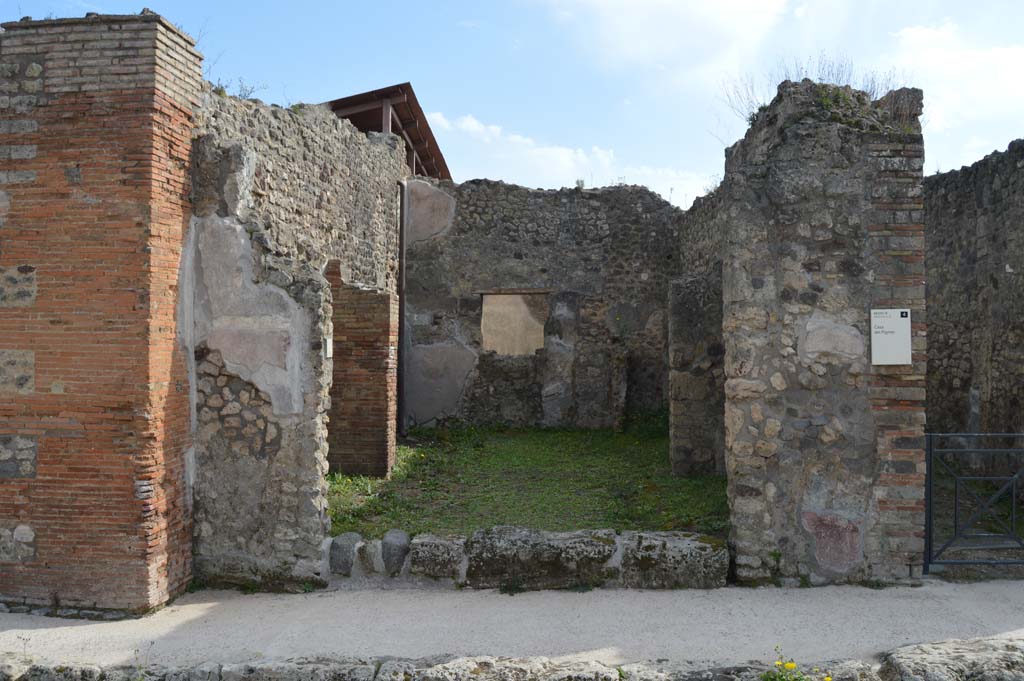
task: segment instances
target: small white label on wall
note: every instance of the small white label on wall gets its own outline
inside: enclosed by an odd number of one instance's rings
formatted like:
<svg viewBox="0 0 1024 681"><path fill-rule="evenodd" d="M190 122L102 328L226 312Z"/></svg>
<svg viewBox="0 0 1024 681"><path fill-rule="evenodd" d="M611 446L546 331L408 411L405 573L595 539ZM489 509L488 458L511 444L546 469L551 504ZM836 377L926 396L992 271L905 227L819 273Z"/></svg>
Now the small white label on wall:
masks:
<svg viewBox="0 0 1024 681"><path fill-rule="evenodd" d="M911 313L910 309L871 309L871 356L873 365L912 365L912 346Z"/></svg>

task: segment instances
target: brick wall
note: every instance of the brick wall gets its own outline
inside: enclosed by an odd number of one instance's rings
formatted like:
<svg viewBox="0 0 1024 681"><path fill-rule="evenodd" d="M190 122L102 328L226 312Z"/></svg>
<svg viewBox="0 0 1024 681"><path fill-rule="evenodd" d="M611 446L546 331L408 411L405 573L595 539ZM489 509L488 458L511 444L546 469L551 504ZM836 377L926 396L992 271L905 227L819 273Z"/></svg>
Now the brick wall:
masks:
<svg viewBox="0 0 1024 681"><path fill-rule="evenodd" d="M328 460L332 471L375 476L388 476L394 463L396 442L397 398L398 297L393 293L358 288L344 284L335 262L325 273L331 284L333 299L333 375L328 427Z"/></svg>
<svg viewBox="0 0 1024 681"><path fill-rule="evenodd" d="M187 221L188 163L192 105L200 80L199 57L188 38L154 14L4 24L0 39L0 270L5 274L0 305L0 438L25 465L0 467L0 599L78 607L146 609L182 590L189 579L190 520L183 470L188 438L188 386L175 328L178 259Z"/></svg>
<svg viewBox="0 0 1024 681"><path fill-rule="evenodd" d="M868 530L864 546L869 578L886 580L919 576L924 547L925 427L928 317L926 306L925 234L922 177L924 146L919 131L902 134L877 134L866 139L866 153L873 181L869 185L871 204L867 232L865 264L873 273L870 308L909 308L912 321L912 365L900 366L871 365L868 393L875 427L876 449L875 477L872 492L878 510L874 525Z"/></svg>

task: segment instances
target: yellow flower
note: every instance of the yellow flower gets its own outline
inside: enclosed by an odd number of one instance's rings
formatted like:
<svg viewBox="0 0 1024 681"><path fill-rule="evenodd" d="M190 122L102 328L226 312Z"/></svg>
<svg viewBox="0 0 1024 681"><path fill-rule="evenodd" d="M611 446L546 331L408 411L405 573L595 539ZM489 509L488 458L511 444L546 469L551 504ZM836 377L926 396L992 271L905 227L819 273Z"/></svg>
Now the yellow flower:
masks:
<svg viewBox="0 0 1024 681"><path fill-rule="evenodd" d="M779 667L783 665L783 662L780 660L778 660L774 663L776 667Z"/></svg>
<svg viewBox="0 0 1024 681"><path fill-rule="evenodd" d="M796 663L791 661L784 664L785 669L790 670L796 669L797 665Z"/></svg>
<svg viewBox="0 0 1024 681"><path fill-rule="evenodd" d="M830 676L825 676L823 680L824 681L833 681L832 677Z"/></svg>

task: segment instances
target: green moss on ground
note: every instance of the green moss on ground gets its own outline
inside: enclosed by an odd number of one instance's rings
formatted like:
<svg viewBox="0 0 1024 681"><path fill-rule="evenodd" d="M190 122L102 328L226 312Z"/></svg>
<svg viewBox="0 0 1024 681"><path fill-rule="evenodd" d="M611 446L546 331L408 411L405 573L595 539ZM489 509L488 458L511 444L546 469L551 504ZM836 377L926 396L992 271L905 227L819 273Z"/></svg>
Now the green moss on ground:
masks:
<svg viewBox="0 0 1024 681"><path fill-rule="evenodd" d="M352 530L368 537L379 537L389 528L400 528L412 533L467 534L478 528L509 524L553 531L596 529L689 530L722 537L729 527L725 477L676 478L671 475L668 456L668 436L663 417L634 421L624 432L487 428L459 428L417 431L398 448L397 463L391 480L333 474L329 478L329 499L334 535Z"/></svg>

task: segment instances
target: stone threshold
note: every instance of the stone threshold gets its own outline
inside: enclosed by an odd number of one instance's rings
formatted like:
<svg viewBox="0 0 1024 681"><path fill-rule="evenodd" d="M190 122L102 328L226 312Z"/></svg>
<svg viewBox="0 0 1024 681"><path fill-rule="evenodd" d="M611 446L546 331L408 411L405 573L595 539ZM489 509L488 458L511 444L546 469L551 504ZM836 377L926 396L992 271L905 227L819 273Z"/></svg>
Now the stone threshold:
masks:
<svg viewBox="0 0 1024 681"><path fill-rule="evenodd" d="M421 534L413 537L401 530L389 530L382 539L365 539L357 533L342 534L324 542L331 575L354 580L384 578L404 582L421 582L425 578L447 586L509 591L611 587L657 589L695 588L706 589L726 586L729 568L729 552L724 540L687 532L616 531L608 529L567 532L549 532L514 526L499 526L476 531L468 537Z"/></svg>

